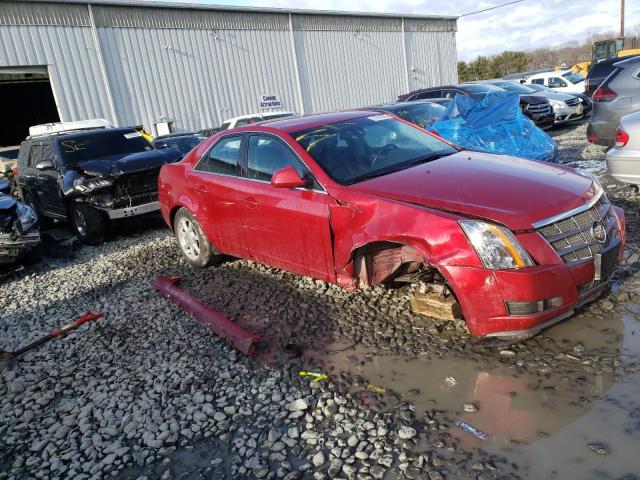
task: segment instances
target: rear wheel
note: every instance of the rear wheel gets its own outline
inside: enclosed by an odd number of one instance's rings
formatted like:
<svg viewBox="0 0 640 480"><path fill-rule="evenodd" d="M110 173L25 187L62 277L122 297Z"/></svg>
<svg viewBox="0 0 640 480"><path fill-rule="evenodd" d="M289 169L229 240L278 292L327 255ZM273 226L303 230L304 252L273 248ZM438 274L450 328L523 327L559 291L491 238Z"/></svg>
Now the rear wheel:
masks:
<svg viewBox="0 0 640 480"><path fill-rule="evenodd" d="M104 213L83 203L76 202L71 205L69 209L69 219L74 232L81 242L90 245L95 245L103 242L106 236L107 222Z"/></svg>
<svg viewBox="0 0 640 480"><path fill-rule="evenodd" d="M211 264L216 256L209 242L195 218L185 209L181 208L176 214L174 220L174 230L177 242L181 252L187 262L192 265L198 267L205 267Z"/></svg>

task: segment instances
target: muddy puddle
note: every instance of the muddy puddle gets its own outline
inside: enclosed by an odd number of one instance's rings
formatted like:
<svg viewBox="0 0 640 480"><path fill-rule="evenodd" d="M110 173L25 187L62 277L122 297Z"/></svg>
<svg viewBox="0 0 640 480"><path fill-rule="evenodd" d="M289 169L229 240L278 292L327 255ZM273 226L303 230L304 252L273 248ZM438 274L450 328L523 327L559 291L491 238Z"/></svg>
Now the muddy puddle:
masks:
<svg viewBox="0 0 640 480"><path fill-rule="evenodd" d="M471 450L477 447L502 456L517 465L522 478L539 478L565 480L640 478L640 373L627 371L623 365L639 361L640 347L640 313L631 308L626 315L613 314L607 318L584 315L558 325L532 340L542 346L550 340L554 345L567 346L566 352L576 352L574 369L565 365L555 372L552 364L550 371L518 368L518 361L504 362L498 349L484 355L417 356L413 357L383 356L360 347L337 343L327 347L327 353L316 360L327 374L334 375L344 372L363 377L369 384L364 388L380 394L382 408L391 408L404 400L415 404L415 417L419 420L426 411L442 410L450 423L460 421L475 428L475 434L454 426L449 430L458 447ZM599 368L581 368L582 352L592 353L601 363ZM522 358L525 363L535 362L531 352Z"/></svg>

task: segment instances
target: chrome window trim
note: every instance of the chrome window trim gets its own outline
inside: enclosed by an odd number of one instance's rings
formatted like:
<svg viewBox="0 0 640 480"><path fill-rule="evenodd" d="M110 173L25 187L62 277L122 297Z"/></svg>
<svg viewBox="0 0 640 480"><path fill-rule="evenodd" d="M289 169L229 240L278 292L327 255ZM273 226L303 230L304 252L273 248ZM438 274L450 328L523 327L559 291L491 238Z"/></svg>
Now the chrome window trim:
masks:
<svg viewBox="0 0 640 480"><path fill-rule="evenodd" d="M220 142L229 137L238 137L241 142L241 151L242 147L242 141L244 140L241 134L234 132L222 136L212 144L198 160L192 168L191 170L194 172L216 174L222 176L234 178L242 178L235 175L230 175L213 172L208 172L198 169L198 166L203 162L204 158L210 154L210 153ZM237 168L239 165L239 157L236 164Z"/></svg>
<svg viewBox="0 0 640 480"><path fill-rule="evenodd" d="M535 229L537 229L573 216L583 212L589 209L601 198L605 191L599 187L599 191L593 198L583 205L575 208L569 211L564 212L542 220L532 224Z"/></svg>
<svg viewBox="0 0 640 480"><path fill-rule="evenodd" d="M306 163L291 147L282 137L271 132L259 131L252 131L246 131L240 132L250 136L255 134L270 136L275 138L279 141L285 144L285 148L287 148L301 163L307 170L312 176L313 173ZM326 188L314 175L314 179L321 187L323 192L326 193ZM239 177L241 178L245 178L249 180L254 180L266 183L270 183L268 182L254 179L250 179L246 177ZM313 189L306 189L304 190L316 191L320 191ZM247 158L248 156L248 146L247 148Z"/></svg>

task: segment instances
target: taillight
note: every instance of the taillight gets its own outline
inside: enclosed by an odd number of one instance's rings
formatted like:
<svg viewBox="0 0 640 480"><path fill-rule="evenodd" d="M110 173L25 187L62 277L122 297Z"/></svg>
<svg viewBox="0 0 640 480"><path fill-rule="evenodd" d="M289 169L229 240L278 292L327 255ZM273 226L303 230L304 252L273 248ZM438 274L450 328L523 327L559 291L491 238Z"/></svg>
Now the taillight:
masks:
<svg viewBox="0 0 640 480"><path fill-rule="evenodd" d="M18 165L16 164L14 164L12 168L12 175L14 176L18 176Z"/></svg>
<svg viewBox="0 0 640 480"><path fill-rule="evenodd" d="M594 143L598 142L599 138L596 134L588 134L587 136L587 140L592 143Z"/></svg>
<svg viewBox="0 0 640 480"><path fill-rule="evenodd" d="M630 138L628 133L627 132L623 130L621 126L618 126L616 130L615 146L618 147L623 147L628 143L629 139Z"/></svg>
<svg viewBox="0 0 640 480"><path fill-rule="evenodd" d="M607 86L602 84L594 93L592 99L594 101L609 102L617 97L617 93Z"/></svg>

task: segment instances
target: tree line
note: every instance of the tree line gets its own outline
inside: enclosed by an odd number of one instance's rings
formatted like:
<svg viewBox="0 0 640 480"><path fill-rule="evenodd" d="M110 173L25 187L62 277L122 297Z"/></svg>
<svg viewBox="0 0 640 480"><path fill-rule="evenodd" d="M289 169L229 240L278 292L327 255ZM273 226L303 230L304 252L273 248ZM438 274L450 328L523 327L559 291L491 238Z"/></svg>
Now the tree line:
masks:
<svg viewBox="0 0 640 480"><path fill-rule="evenodd" d="M468 62L458 61L458 74L460 82L500 78L509 74L555 67L564 65L567 69L580 62L590 61L592 44L593 41L615 38L616 34L612 32L595 35L583 42L570 42L554 48L544 47L528 51L506 51L497 55L487 56L479 56ZM640 48L640 25L636 25L625 39L625 48L631 48L635 38L635 48Z"/></svg>

